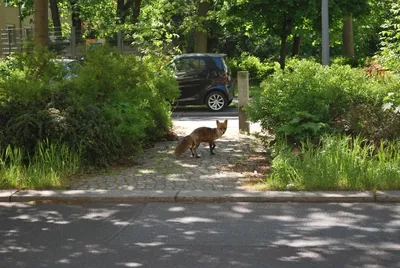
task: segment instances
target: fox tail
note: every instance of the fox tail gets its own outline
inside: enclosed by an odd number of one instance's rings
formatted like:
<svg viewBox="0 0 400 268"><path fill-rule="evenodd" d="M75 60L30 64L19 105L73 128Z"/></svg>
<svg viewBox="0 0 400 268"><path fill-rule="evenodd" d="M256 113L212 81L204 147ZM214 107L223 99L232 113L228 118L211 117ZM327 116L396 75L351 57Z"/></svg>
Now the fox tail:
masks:
<svg viewBox="0 0 400 268"><path fill-rule="evenodd" d="M179 143L175 149L175 156L178 157L182 154L187 150L192 147L192 146L194 142L193 138L189 135L185 137L179 142Z"/></svg>

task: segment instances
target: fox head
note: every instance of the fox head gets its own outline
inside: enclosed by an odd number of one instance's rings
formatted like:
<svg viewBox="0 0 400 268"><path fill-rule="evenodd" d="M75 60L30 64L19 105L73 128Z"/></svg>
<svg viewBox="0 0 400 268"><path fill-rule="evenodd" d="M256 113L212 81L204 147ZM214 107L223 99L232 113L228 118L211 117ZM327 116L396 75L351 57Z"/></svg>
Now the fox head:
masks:
<svg viewBox="0 0 400 268"><path fill-rule="evenodd" d="M220 131L224 134L226 132L227 128L227 126L228 120L226 120L223 122L219 122L219 120L216 120L217 128Z"/></svg>

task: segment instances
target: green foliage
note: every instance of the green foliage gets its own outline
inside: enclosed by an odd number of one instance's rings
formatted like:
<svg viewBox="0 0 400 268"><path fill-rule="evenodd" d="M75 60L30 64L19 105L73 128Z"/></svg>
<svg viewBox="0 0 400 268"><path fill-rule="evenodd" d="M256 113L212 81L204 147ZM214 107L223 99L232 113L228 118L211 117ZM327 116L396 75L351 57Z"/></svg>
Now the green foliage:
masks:
<svg viewBox="0 0 400 268"><path fill-rule="evenodd" d="M277 135L282 134L294 139L295 141L307 139L309 137L313 137L318 136L327 130L328 124L321 122L319 116L310 114L307 112L295 112L292 118L287 124L283 125L277 129Z"/></svg>
<svg viewBox="0 0 400 268"><path fill-rule="evenodd" d="M159 49L172 54L182 51L192 51L194 43L192 42L194 29L198 27L199 19L195 17L197 9L196 1L190 0L180 0L176 1L160 0L155 1L146 1L142 6L138 23L135 25L135 29L133 36L135 40L134 44L142 50L146 51L150 48L152 50Z"/></svg>
<svg viewBox="0 0 400 268"><path fill-rule="evenodd" d="M363 57L358 57L356 56L352 57L336 56L331 59L331 64L336 65L348 65L352 67L353 68L361 67L365 66L365 61L367 60Z"/></svg>
<svg viewBox="0 0 400 268"><path fill-rule="evenodd" d="M148 55L142 59L136 56L123 56L107 48L102 47L88 51L83 66L77 70L76 76L66 79L65 68L52 60L53 54L45 51L35 52L28 55L22 54L5 63L0 78L0 146L4 148L10 145L14 148L21 148L23 152L22 161L27 164L38 150L37 143L47 139L51 144L61 142L73 150L81 150L81 163L97 166L104 166L123 157L139 153L143 145L166 133L171 124L171 109L170 104L179 94L176 80L168 69L161 69L165 61L159 57Z"/></svg>
<svg viewBox="0 0 400 268"><path fill-rule="evenodd" d="M378 143L382 140L390 140L397 139L400 128L400 120L399 103L400 99L397 93L389 92L388 95L374 103L370 102L353 102L353 105L344 113L332 124L332 127L342 132L345 132L352 135L360 135Z"/></svg>
<svg viewBox="0 0 400 268"><path fill-rule="evenodd" d="M78 172L80 168L80 151L71 150L66 144L51 143L47 141L37 143L37 149L30 160L28 164L24 164L24 156L26 153L22 148L7 146L6 149L0 150L0 188L33 188L40 189L47 188L62 187L68 177Z"/></svg>
<svg viewBox="0 0 400 268"><path fill-rule="evenodd" d="M9 99L16 99L26 102L32 101L34 102L44 100L51 96L55 89L53 85L62 80L67 71L58 63L53 60L56 56L54 53L50 52L44 47L32 47L32 44L27 44L22 53L18 53L6 60L2 65L0 76L0 98Z"/></svg>
<svg viewBox="0 0 400 268"><path fill-rule="evenodd" d="M309 141L306 141L301 144L301 155L294 154L290 145L283 141L279 141L275 147L275 151L271 169L271 174L267 176L268 189L283 190L289 189L296 190L396 190L400 189L400 141L387 142L383 142L379 145L375 145L359 137L339 136L335 135L333 136L324 136L321 141L317 146Z"/></svg>
<svg viewBox="0 0 400 268"><path fill-rule="evenodd" d="M395 120L397 113L388 113L387 120L381 121L386 112L382 111L382 116L375 116L374 113L381 110L385 97L390 92L397 91L400 82L395 76L386 78L368 77L366 71L359 69L353 69L349 66L333 65L329 67L324 67L312 61L302 60L293 60L288 63L287 71L283 71L277 68L273 76L262 83L262 93L260 97L252 100L248 108L250 118L254 121L260 121L263 128L275 134L279 137L285 136L294 143L307 137L317 137L325 132L337 131L352 134L364 134L370 138L377 138L371 136L372 130L394 128L389 136L394 135L396 127ZM372 127L371 131L363 132L359 127L363 126ZM394 123L387 125L381 125L390 121Z"/></svg>
<svg viewBox="0 0 400 268"><path fill-rule="evenodd" d="M261 61L258 57L251 55L247 53L242 53L240 57L231 59L229 61L230 68L233 76L237 78L237 71L249 71L249 78L252 84L258 84L272 74L274 70L274 63L266 61Z"/></svg>
<svg viewBox="0 0 400 268"><path fill-rule="evenodd" d="M84 151L89 152L87 158L91 162L95 159L100 160L104 164L126 155L140 151L142 145L164 134L171 127L170 104L179 94L176 81L168 69L161 69L163 62L155 57L149 55L141 59L135 56L123 56L106 48L90 51L86 58L85 63L80 70L76 79L71 80L66 86L71 86L76 91L76 95L80 98L79 102L88 103L95 101L96 105L88 111L88 105L81 105L79 111L84 118L75 121L78 125L74 126L90 136L81 138L85 142Z"/></svg>
<svg viewBox="0 0 400 268"><path fill-rule="evenodd" d="M388 16L383 25L382 24L383 29L380 33L381 37L381 55L383 63L391 70L396 72L400 72L400 19L400 4L393 2L389 12Z"/></svg>

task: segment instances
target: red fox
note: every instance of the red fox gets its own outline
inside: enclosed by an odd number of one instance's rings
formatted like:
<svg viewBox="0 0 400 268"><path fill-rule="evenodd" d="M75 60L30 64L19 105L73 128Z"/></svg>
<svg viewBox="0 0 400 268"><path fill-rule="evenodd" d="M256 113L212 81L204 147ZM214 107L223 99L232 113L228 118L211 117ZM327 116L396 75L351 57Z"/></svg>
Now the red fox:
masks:
<svg viewBox="0 0 400 268"><path fill-rule="evenodd" d="M211 156L215 154L213 151L215 147L215 140L219 138L226 132L227 126L227 120L220 122L216 119L217 128L201 127L197 128L189 135L183 138L178 145L175 150L175 156L178 157L187 150L190 149L193 157L200 158L197 154L196 150L202 142L208 142L209 144Z"/></svg>

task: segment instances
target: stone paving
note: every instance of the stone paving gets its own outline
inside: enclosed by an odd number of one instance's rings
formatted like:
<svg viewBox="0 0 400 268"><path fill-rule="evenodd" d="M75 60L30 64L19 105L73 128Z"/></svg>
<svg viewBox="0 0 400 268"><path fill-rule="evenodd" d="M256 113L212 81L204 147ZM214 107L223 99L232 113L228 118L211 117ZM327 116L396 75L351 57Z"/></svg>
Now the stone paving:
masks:
<svg viewBox="0 0 400 268"><path fill-rule="evenodd" d="M145 150L138 161L139 165L112 171L107 174L82 178L71 185L70 189L89 190L97 189L144 190L188 190L211 191L229 191L242 189L241 185L245 179L245 175L237 172L229 171L223 171L222 168L230 164L240 163L246 159L250 152L257 150L261 150L260 142L253 136L239 134L237 129L228 128L227 132L221 138L216 141L215 155L209 155L208 144L201 144L197 151L201 158L192 158L189 150L177 159L173 153L178 141L160 142L156 143L154 147ZM181 137L190 133L192 129L185 129L174 124L174 129Z"/></svg>

